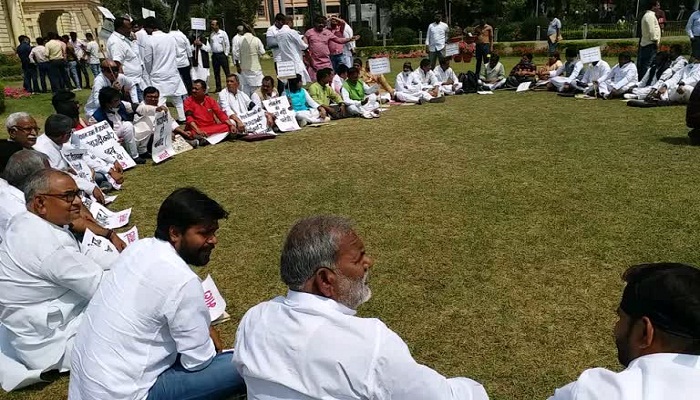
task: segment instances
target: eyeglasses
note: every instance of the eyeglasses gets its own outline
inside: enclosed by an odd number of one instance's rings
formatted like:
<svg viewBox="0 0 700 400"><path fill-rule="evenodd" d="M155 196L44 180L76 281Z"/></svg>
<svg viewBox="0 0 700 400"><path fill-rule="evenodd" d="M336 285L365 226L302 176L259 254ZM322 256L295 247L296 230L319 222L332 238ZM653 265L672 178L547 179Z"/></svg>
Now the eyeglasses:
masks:
<svg viewBox="0 0 700 400"><path fill-rule="evenodd" d="M39 133L39 128L35 126L33 127L28 127L14 126L11 128L27 133Z"/></svg>
<svg viewBox="0 0 700 400"><path fill-rule="evenodd" d="M117 73L119 72L119 68L118 67L115 67L111 68L102 68L103 71L108 72Z"/></svg>
<svg viewBox="0 0 700 400"><path fill-rule="evenodd" d="M60 194L40 193L39 195L47 196L61 199L67 203L72 203L75 199L77 197L81 197L81 199L84 195L84 191L82 190L78 190L74 191L67 192Z"/></svg>

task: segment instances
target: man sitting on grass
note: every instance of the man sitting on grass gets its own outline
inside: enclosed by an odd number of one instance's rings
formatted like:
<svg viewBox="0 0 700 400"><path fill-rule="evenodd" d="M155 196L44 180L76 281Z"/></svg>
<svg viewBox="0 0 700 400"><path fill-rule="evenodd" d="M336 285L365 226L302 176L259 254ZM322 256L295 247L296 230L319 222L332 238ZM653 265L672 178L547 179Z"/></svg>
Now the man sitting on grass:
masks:
<svg viewBox="0 0 700 400"><path fill-rule="evenodd" d="M485 90L495 90L503 87L506 83L506 79L504 66L500 61L500 57L498 54L492 53L488 64L486 64L485 68L479 79L479 83Z"/></svg>
<svg viewBox="0 0 700 400"><path fill-rule="evenodd" d="M251 99L256 105L262 109L264 109L263 101L275 98L280 95L275 87L275 81L273 77L269 76L265 76L262 81L262 86L258 89L251 95Z"/></svg>
<svg viewBox="0 0 700 400"><path fill-rule="evenodd" d="M386 79L383 74L371 74L369 66L369 58L364 65L360 58L355 58L353 62L353 67L357 68L360 72L360 79L368 85L371 86L376 85L378 86L377 95L383 101L393 99L395 94L395 90ZM371 59L375 57L370 57Z"/></svg>
<svg viewBox="0 0 700 400"><path fill-rule="evenodd" d="M617 98L622 97L632 89L638 85L638 74L636 65L631 60L631 54L627 52L622 52L618 57L618 64L613 67L607 79L603 81L599 81L599 90L604 99Z"/></svg>
<svg viewBox="0 0 700 400"><path fill-rule="evenodd" d="M150 86L143 90L144 101L139 104L136 110L137 117L135 118L134 125L135 135L139 149L139 153L142 154L149 152L148 145L149 141L152 137L155 130L155 117L157 112L164 112L168 118L170 131L173 138L177 134L183 137L195 149L198 145L197 141L187 139L187 134L173 118L168 107L164 105L159 105L160 94L157 88Z"/></svg>
<svg viewBox="0 0 700 400"><path fill-rule="evenodd" d="M226 77L226 88L219 92L218 97L218 101L219 105L222 110L236 126L239 133L245 133L245 125L238 116L248 112L254 105L250 97L244 91L240 90L240 77L236 74L231 74Z"/></svg>
<svg viewBox="0 0 700 400"><path fill-rule="evenodd" d="M373 93L369 93L372 89L359 78L360 73L358 69L354 67L349 69L348 74L348 78L344 83L341 92L343 101L347 106L348 112L352 115L360 115L367 119L378 118L380 115L379 109L380 105L378 101L377 95Z"/></svg>
<svg viewBox="0 0 700 400"><path fill-rule="evenodd" d="M438 64L433 71L441 85L442 92L446 95L463 94L462 84L450 66L451 57L441 57Z"/></svg>
<svg viewBox="0 0 700 400"><path fill-rule="evenodd" d="M552 91L563 92L566 88L569 90L571 83L579 79L581 79L584 73L584 65L578 58L578 52L573 48L567 48L565 53L566 61L562 66L555 71L550 72L547 88Z"/></svg>
<svg viewBox="0 0 700 400"><path fill-rule="evenodd" d="M239 324L233 359L234 365L245 379L250 399L298 399L471 400L487 400L488 396L482 385L468 378L447 378L413 359L405 342L379 319L356 317L356 310L372 296L368 278L374 262L365 251L364 244L348 220L333 216L315 216L297 222L287 236L282 252L280 268L282 279L288 288L287 294L257 305L248 311Z"/></svg>
<svg viewBox="0 0 700 400"><path fill-rule="evenodd" d="M331 79L334 71L330 68L325 68L318 71L316 77L316 82L310 85L308 91L312 99L325 109L327 114L333 119L341 119L349 116L344 102L341 96L334 91L330 86Z"/></svg>
<svg viewBox="0 0 700 400"><path fill-rule="evenodd" d="M121 99L121 92L113 87L105 87L99 91L99 108L90 116L90 124L106 121L113 130L124 148L132 158L136 164L144 164L147 160L140 156L134 133L133 120L133 112L129 103L129 110Z"/></svg>
<svg viewBox="0 0 700 400"><path fill-rule="evenodd" d="M402 72L397 75L395 85L395 94L396 100L407 103L422 104L433 99L433 96L426 91L423 91L420 83L413 73L413 69L410 62L404 62Z"/></svg>
<svg viewBox="0 0 700 400"><path fill-rule="evenodd" d="M234 134L238 131L235 125L221 109L215 100L208 96L206 92L207 88L207 84L202 80L194 80L193 83L191 96L187 97L184 102L186 121L185 132L189 140L196 140L199 146L205 146L210 143L205 139L211 135L223 133L230 133Z"/></svg>
<svg viewBox="0 0 700 400"><path fill-rule="evenodd" d="M632 89L630 93L623 95L627 99L636 99L641 100L658 98L658 89L668 80L672 77L673 73L671 66L671 62L669 58L669 53L663 51L657 53L654 62L640 81L637 87Z"/></svg>
<svg viewBox="0 0 700 400"><path fill-rule="evenodd" d="M533 58L533 53L526 53L521 58L520 62L513 67L506 84L510 87L517 87L521 84L527 82L534 82L537 75L537 66L532 62Z"/></svg>
<svg viewBox="0 0 700 400"><path fill-rule="evenodd" d="M288 80L288 88L285 93L295 114L296 119L301 127L305 126L308 124L326 122L327 115L326 110L311 97L308 92L304 89L301 75L297 74L295 78Z"/></svg>
<svg viewBox="0 0 700 400"><path fill-rule="evenodd" d="M441 84L437 77L431 68L430 60L426 58L421 60L419 67L413 72L415 80L419 82L423 91L425 91L432 96L431 102L436 103L440 103L445 101L441 88Z"/></svg>
<svg viewBox="0 0 700 400"><path fill-rule="evenodd" d="M604 60L599 60L601 61L594 62L588 67L583 77L569 85L565 85L564 91L580 91L587 95L595 94L595 95L599 94L599 83L607 80L611 70L609 64Z"/></svg>
<svg viewBox="0 0 700 400"><path fill-rule="evenodd" d="M576 381L556 390L550 400L583 400L588 399L617 400L666 399L693 399L700 393L700 270L690 265L667 263L635 265L622 274L627 284L623 292L621 302L617 310L618 319L614 332L619 362L626 368L620 373L601 368L588 369Z"/></svg>
<svg viewBox="0 0 700 400"><path fill-rule="evenodd" d="M683 69L676 73L668 80L661 85L658 91L659 95L662 100L667 100L673 103L682 104L686 104L688 103L693 90L700 80L700 60L694 58L693 62L687 65Z"/></svg>

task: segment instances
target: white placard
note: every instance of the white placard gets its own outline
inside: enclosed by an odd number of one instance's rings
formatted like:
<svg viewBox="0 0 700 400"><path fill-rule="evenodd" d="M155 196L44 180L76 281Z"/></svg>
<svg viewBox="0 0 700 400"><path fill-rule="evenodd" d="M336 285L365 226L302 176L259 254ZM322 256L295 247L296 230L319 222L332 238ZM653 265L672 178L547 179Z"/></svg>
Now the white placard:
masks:
<svg viewBox="0 0 700 400"><path fill-rule="evenodd" d="M75 172L77 176L89 182L94 182L92 172L90 168L84 158L86 156L87 150L83 149L68 148L68 146L64 146L61 150L62 155L70 165Z"/></svg>
<svg viewBox="0 0 700 400"><path fill-rule="evenodd" d="M106 8L101 6L97 6L97 9L101 12L104 17L110 19L114 20L115 18L115 17L111 12L111 11Z"/></svg>
<svg viewBox="0 0 700 400"><path fill-rule="evenodd" d="M172 142L172 135L171 122L168 113L164 112L157 112L155 116L154 127L152 157L155 164L159 163L173 156L175 153Z"/></svg>
<svg viewBox="0 0 700 400"><path fill-rule="evenodd" d="M87 127L73 133L73 135L78 135L80 142L83 146L92 148L95 154L102 158L115 158L119 162L123 169L128 169L137 165L123 147L118 143L116 135L106 120L101 122Z"/></svg>
<svg viewBox="0 0 700 400"><path fill-rule="evenodd" d="M369 67L371 75L372 74L378 75L383 74L390 74L391 70L389 58L384 57L382 58L378 58L368 59Z"/></svg>
<svg viewBox="0 0 700 400"><path fill-rule="evenodd" d="M102 226L108 229L115 229L120 228L128 224L131 212L131 208L118 212L113 212L100 204L96 201L93 201L89 208L90 212L98 223Z"/></svg>
<svg viewBox="0 0 700 400"><path fill-rule="evenodd" d="M290 104L286 96L281 96L275 98L263 101L263 105L267 111L275 115L275 124L281 132L287 132L299 130L301 129L298 124L297 120L296 120L294 111L290 109Z"/></svg>
<svg viewBox="0 0 700 400"><path fill-rule="evenodd" d="M532 82L523 82L517 87L516 92L522 92L527 91L529 90L531 85L532 85Z"/></svg>
<svg viewBox="0 0 700 400"><path fill-rule="evenodd" d="M179 154L192 150L193 148L183 137L178 135L179 136L176 136L172 143L173 149L176 155Z"/></svg>
<svg viewBox="0 0 700 400"><path fill-rule="evenodd" d="M223 133L219 133L210 135L205 139L212 145L214 145L219 143L225 139L229 134L229 132L225 132Z"/></svg>
<svg viewBox="0 0 700 400"><path fill-rule="evenodd" d="M90 229L86 229L81 244L81 248L84 253L91 248L98 248L103 251L110 253L118 253L118 251L114 245L106 238L99 236L95 235Z"/></svg>
<svg viewBox="0 0 700 400"><path fill-rule="evenodd" d="M117 196L118 195L109 196L105 195L104 197L105 201L105 205L111 204L112 203L116 200Z"/></svg>
<svg viewBox="0 0 700 400"><path fill-rule="evenodd" d="M270 134L274 132L267 125L267 119L265 114L262 109L256 106L253 110L251 110L246 113L238 116L245 125L247 133L256 134Z"/></svg>
<svg viewBox="0 0 700 400"><path fill-rule="evenodd" d="M120 233L116 235L127 245L127 246L139 240L139 234L136 225L129 230L123 233Z"/></svg>
<svg viewBox="0 0 700 400"><path fill-rule="evenodd" d="M445 47L445 56L448 57L456 55L460 52L458 43L447 43Z"/></svg>
<svg viewBox="0 0 700 400"><path fill-rule="evenodd" d="M155 11L147 9L142 7L142 18L155 17L156 15Z"/></svg>
<svg viewBox="0 0 700 400"><path fill-rule="evenodd" d="M295 63L292 61L284 61L282 62L278 62L276 65L277 78L295 78L297 74L296 69Z"/></svg>
<svg viewBox="0 0 700 400"><path fill-rule="evenodd" d="M477 94L480 95L490 95L495 94L491 91L477 91Z"/></svg>
<svg viewBox="0 0 700 400"><path fill-rule="evenodd" d="M204 31L207 29L206 26L206 19L204 18L191 18L191 29L194 30Z"/></svg>
<svg viewBox="0 0 700 400"><path fill-rule="evenodd" d="M204 301L208 308L212 322L224 314L226 307L226 303L210 275L207 275L206 279L202 281L202 286L204 293Z"/></svg>
<svg viewBox="0 0 700 400"><path fill-rule="evenodd" d="M585 49L581 49L579 53L580 55L580 61L585 64L599 61L602 59L600 46Z"/></svg>

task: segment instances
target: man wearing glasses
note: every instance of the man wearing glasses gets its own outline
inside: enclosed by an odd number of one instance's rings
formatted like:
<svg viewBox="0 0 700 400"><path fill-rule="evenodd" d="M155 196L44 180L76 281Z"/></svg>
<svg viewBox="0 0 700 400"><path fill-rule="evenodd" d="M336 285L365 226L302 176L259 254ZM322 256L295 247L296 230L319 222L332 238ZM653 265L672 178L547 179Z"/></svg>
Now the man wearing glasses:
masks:
<svg viewBox="0 0 700 400"><path fill-rule="evenodd" d="M130 98L130 92L132 89L132 85L129 79L120 73L120 67L118 63L109 59L107 59L101 62L101 72L94 80L91 93L86 102L85 109L87 117L89 117L100 107L99 102L99 93L102 88L107 87L112 87L123 92L126 96L126 98Z"/></svg>
<svg viewBox="0 0 700 400"><path fill-rule="evenodd" d="M2 367L12 367L12 371L0 370L3 387L18 388L38 381L41 372L53 370L67 371L70 365L73 340L83 316L83 311L92 297L114 258L91 258L81 252L81 246L68 229L72 222L80 217L81 193L71 176L61 171L46 169L36 172L28 178L23 191L28 210L13 217L8 226L4 240L0 246L0 321L2 328L0 346L3 355L10 355L15 362L15 366L2 363Z"/></svg>
<svg viewBox="0 0 700 400"><path fill-rule="evenodd" d="M13 142L25 149L31 149L36 142L39 132L38 126L34 118L29 114L25 112L17 112L8 116L5 122L5 126L9 136L9 141Z"/></svg>

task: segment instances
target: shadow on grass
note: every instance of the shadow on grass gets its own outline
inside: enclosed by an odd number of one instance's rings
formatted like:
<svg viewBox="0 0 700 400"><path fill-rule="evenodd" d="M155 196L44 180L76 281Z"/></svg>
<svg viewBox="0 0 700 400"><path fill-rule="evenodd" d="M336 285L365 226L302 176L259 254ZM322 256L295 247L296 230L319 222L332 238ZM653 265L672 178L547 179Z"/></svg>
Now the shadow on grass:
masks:
<svg viewBox="0 0 700 400"><path fill-rule="evenodd" d="M688 140L687 136L678 137L676 136L667 136L669 137L664 137L660 139L663 142L667 144L682 146L690 146L689 140Z"/></svg>

